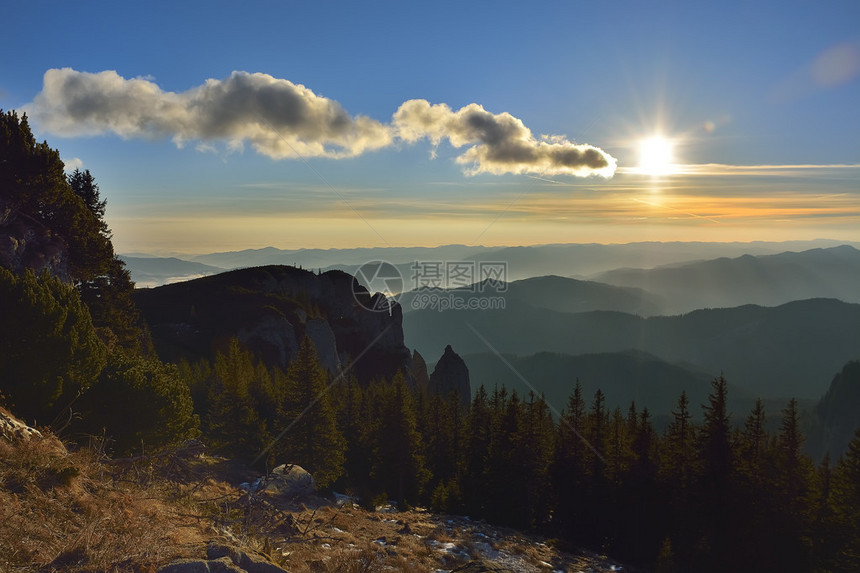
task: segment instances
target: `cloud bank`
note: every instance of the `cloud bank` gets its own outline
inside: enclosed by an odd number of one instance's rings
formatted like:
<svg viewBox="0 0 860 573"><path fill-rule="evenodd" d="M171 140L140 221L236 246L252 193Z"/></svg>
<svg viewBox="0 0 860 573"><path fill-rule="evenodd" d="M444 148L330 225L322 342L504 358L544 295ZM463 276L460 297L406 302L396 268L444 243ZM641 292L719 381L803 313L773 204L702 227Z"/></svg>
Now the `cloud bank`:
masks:
<svg viewBox="0 0 860 573"><path fill-rule="evenodd" d="M224 80L208 79L204 84L180 93L165 91L148 78L125 79L114 71L88 73L65 68L46 71L42 90L24 110L45 130L64 137L113 133L125 138L170 138L179 146L196 141L200 149L211 149L211 142L225 142L229 150L241 150L247 142L258 152L275 159L294 157L351 157L393 145L398 140L411 143L426 139L437 145L446 139L454 148L467 148L455 159L469 173L511 174L530 173L538 174L612 177L617 160L597 147L572 142L562 136L534 136L521 120L507 113L493 114L474 102L456 111L444 104L433 105L420 99L403 102L388 125L363 115L351 116L335 101L319 95L304 86L260 73L234 72Z"/></svg>

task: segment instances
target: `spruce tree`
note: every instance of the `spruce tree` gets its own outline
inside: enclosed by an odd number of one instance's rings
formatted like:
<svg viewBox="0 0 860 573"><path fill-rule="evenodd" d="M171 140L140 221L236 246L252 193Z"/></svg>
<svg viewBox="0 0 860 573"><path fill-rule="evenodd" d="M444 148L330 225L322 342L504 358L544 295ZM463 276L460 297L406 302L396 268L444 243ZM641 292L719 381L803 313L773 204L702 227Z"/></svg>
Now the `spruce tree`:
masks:
<svg viewBox="0 0 860 573"><path fill-rule="evenodd" d="M320 487L327 487L343 474L345 458L346 442L338 427L334 408L332 407L326 372L320 363L311 339L305 335L300 345L297 355L289 365L286 375L286 384L278 413L275 431L283 434L276 447L277 459L282 463L296 463L311 472Z"/></svg>
<svg viewBox="0 0 860 573"><path fill-rule="evenodd" d="M372 473L378 488L396 500L399 506L404 509L418 500L426 484L432 476L425 466L425 460L420 435L417 429L417 424L414 400L402 373L398 372L390 385L378 385L380 403L378 424L374 442L374 461Z"/></svg>
<svg viewBox="0 0 860 573"><path fill-rule="evenodd" d="M232 339L226 352L217 352L215 362L215 379L209 399L210 406L207 425L209 439L216 451L248 461L253 460L268 445L270 436L265 421L261 417L251 394L251 388L255 381L256 371L250 353L240 347L238 340Z"/></svg>

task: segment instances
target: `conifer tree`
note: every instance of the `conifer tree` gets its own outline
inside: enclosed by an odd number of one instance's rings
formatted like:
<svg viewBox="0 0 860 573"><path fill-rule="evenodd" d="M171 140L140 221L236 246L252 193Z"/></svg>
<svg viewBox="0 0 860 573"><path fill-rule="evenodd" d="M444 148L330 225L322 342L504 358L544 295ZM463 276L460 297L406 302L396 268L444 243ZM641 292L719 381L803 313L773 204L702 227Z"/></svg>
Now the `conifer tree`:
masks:
<svg viewBox="0 0 860 573"><path fill-rule="evenodd" d="M276 447L277 459L283 463L295 463L301 465L313 475L318 486L327 487L342 475L345 459L346 442L338 427L335 412L332 406L327 377L309 337L305 336L300 345L297 355L289 365L286 375L286 382L277 418L276 431L284 433Z"/></svg>
<svg viewBox="0 0 860 573"><path fill-rule="evenodd" d="M583 503L586 497L585 487L586 481L585 450L589 447L586 440L585 407L581 384L577 378L572 394L568 397L567 406L561 413L557 432L556 447L551 470L555 496L554 522L557 527L574 535L577 527L582 525Z"/></svg>
<svg viewBox="0 0 860 573"><path fill-rule="evenodd" d="M199 419L193 412L193 403L188 386L176 366L162 364L158 359L126 354L120 350L110 354L108 363L93 386L84 396L81 403L84 429L93 434L100 434L103 429L109 438L112 450L118 454L127 454L141 447L155 448L196 436L198 432Z"/></svg>
<svg viewBox="0 0 860 573"><path fill-rule="evenodd" d="M208 416L208 438L215 449L232 456L246 460L253 460L266 446L269 440L269 433L265 421L261 417L251 394L251 388L255 381L255 369L250 353L241 348L238 339L232 339L226 352L217 352L215 362L215 379L209 400L210 406Z"/></svg>
<svg viewBox="0 0 860 573"><path fill-rule="evenodd" d="M732 535L731 518L733 511L732 481L734 470L731 436L730 418L727 407L727 382L722 375L712 381L712 391L709 396L707 405L703 405L704 417L698 441L698 455L700 467L697 487L698 491L699 523L702 536L698 543L702 548L702 557L707 559L707 569L717 571L732 567L732 550L730 539Z"/></svg>
<svg viewBox="0 0 860 573"><path fill-rule="evenodd" d="M406 384L403 374L399 371L390 385L378 385L380 402L378 426L376 432L374 448L374 462L372 474L379 488L397 501L402 509L417 501L431 475L425 466L425 460L421 442L421 437L418 431L414 400Z"/></svg>
<svg viewBox="0 0 860 573"><path fill-rule="evenodd" d="M87 307L81 303L78 293L69 285L45 273L38 277L30 269L18 276L0 266L0 316L3 322L0 331L0 391L16 414L29 423L50 424L58 414L71 407L76 398L91 386L106 363L106 349L97 337Z"/></svg>
<svg viewBox="0 0 860 573"><path fill-rule="evenodd" d="M833 570L846 571L860 571L860 429L859 427L847 450L838 463L833 482L833 507L836 514L840 531L839 538L839 547L833 560L836 565Z"/></svg>

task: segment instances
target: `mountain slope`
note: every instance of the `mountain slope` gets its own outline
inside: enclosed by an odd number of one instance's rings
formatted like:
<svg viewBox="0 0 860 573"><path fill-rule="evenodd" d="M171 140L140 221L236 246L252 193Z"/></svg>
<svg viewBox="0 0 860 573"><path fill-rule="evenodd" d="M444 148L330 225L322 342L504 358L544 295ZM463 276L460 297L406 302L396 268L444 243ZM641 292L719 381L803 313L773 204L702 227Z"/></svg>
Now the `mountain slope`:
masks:
<svg viewBox="0 0 860 573"><path fill-rule="evenodd" d="M600 311L572 314L536 308L515 300L504 310L460 311L441 312L421 310L404 315L404 332L408 344L426 356L436 356L449 343L463 355L488 352L488 344L498 352L524 356L546 351L573 355L622 351L630 349L642 350L672 363L687 363L715 377L722 372L730 382L751 392L771 397L819 398L826 390L828 381L844 364L860 355L860 305L829 299L816 299L794 302L772 308L749 305L728 309L700 310L681 316L643 318L626 313Z"/></svg>
<svg viewBox="0 0 860 573"><path fill-rule="evenodd" d="M860 303L860 251L849 245L759 256L746 255L736 258L726 258L648 269L619 269L596 275L594 280L619 286L642 288L661 296L668 302L667 313L688 312L698 308L731 307L743 304L756 304L772 306L792 301L813 298L835 298L848 302Z"/></svg>
<svg viewBox="0 0 860 573"><path fill-rule="evenodd" d="M490 391L495 387L504 385L509 391L516 390L522 396L533 390L539 394L544 394L549 404L558 411L565 407L576 382L580 382L587 405L598 388L606 395L606 407L610 410L618 406L625 411L633 400L639 410L646 406L654 416L669 416L682 391L686 391L694 418L702 417L699 405L707 402L713 376L684 366L668 363L644 352L627 352L588 354L574 356L545 352L523 357L505 355L506 364L492 353L471 354L465 357L475 389L482 384ZM754 396L730 383L730 405L733 411L745 414L754 402ZM780 402L777 409L785 404Z"/></svg>
<svg viewBox="0 0 860 573"><path fill-rule="evenodd" d="M353 277L337 270L319 274L287 266L268 266L234 271L151 289L135 290L135 300L150 327L157 351L163 360L212 358L217 350L224 348L234 335L270 366L285 367L296 353L302 337L306 335L313 340L322 363L331 372L361 356L353 370L363 383L375 378L391 378L399 368L409 372L412 352L403 345L400 307L395 305L390 312L372 312L371 296L364 291L361 295L365 306L359 304L353 294Z"/></svg>
<svg viewBox="0 0 860 573"><path fill-rule="evenodd" d="M458 299L463 300L492 298L504 301L504 305L517 304L562 312L582 312L596 310L611 310L643 315L659 314L662 302L643 289L622 287L558 276L545 276L519 280L500 285L484 283L455 289L424 288L403 293L398 299L405 312L432 307L435 299ZM485 305L478 308L489 308Z"/></svg>

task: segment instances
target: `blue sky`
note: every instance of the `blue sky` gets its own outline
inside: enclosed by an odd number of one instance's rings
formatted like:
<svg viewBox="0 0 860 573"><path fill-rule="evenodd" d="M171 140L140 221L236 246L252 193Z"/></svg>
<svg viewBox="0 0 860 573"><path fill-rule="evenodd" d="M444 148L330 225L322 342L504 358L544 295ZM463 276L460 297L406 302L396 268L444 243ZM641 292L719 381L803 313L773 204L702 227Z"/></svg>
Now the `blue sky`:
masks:
<svg viewBox="0 0 860 573"><path fill-rule="evenodd" d="M505 245L565 242L627 242L643 240L782 240L820 237L860 241L860 3L852 2L583 2L291 3L148 3L130 7L122 3L21 3L6 10L16 22L0 36L0 108L28 110L36 135L58 149L68 164L91 169L108 201L108 216L119 252L189 253L271 246L283 248L463 244ZM662 166L642 165L642 142L659 134L670 148Z"/></svg>

